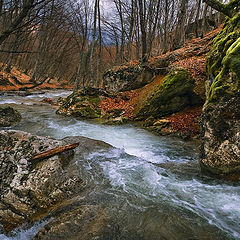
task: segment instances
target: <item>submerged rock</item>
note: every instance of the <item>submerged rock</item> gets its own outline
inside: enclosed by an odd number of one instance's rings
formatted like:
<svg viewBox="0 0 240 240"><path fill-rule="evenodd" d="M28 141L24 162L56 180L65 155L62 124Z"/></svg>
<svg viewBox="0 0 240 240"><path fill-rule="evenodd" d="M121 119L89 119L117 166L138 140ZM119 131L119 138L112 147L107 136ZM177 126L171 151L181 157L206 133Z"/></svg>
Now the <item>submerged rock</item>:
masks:
<svg viewBox="0 0 240 240"><path fill-rule="evenodd" d="M80 199L86 187L79 175L79 169L75 162L73 150L56 155L37 163L33 163L29 160L36 154L60 146L76 142L80 143L79 147L75 150L78 154L78 158L84 158L84 154L87 154L98 149L110 148L110 146L102 142L82 137L71 137L60 140L56 140L49 137L38 137L25 132L9 130L10 131L0 131L0 222L3 226L3 231L8 232L24 223L31 223L47 217L51 220L43 230L38 235L37 239L73 239L74 234L83 234L83 229L86 236L90 236L95 228L95 233L98 233L108 220L102 209L98 206L84 205L77 199ZM73 233L71 229L75 229L81 224L82 228Z"/></svg>
<svg viewBox="0 0 240 240"><path fill-rule="evenodd" d="M81 207L77 206L72 206L72 209L61 213L51 221L51 222L44 226L34 238L34 239L39 240L62 239L66 239L66 240L70 239L74 240L74 239L78 240L79 239L83 240L98 239L99 232L103 231L106 226L108 222L108 217L100 207L96 206L92 206L82 205Z"/></svg>
<svg viewBox="0 0 240 240"><path fill-rule="evenodd" d="M0 127L8 127L17 124L21 121L21 114L16 110L9 106L2 106L4 107L0 107Z"/></svg>
<svg viewBox="0 0 240 240"><path fill-rule="evenodd" d="M232 180L240 180L240 30L240 13L238 13L225 24L222 30L213 42L213 47L210 53L208 61L208 70L209 78L207 92L207 99L203 111L202 124L203 138L200 164L203 171L208 174Z"/></svg>

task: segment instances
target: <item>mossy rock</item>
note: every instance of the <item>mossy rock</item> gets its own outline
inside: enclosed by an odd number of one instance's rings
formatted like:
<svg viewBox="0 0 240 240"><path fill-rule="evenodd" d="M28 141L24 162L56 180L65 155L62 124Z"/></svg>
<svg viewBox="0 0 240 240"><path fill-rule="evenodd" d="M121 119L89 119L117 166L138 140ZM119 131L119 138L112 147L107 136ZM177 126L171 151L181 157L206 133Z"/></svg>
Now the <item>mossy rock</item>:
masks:
<svg viewBox="0 0 240 240"><path fill-rule="evenodd" d="M105 120L101 121L102 124L111 125L120 125L124 124L128 122L128 118L126 117L121 116L119 117L114 118L112 117Z"/></svg>
<svg viewBox="0 0 240 240"><path fill-rule="evenodd" d="M68 116L72 116L82 118L88 119L92 119L100 117L101 113L101 109L99 107L100 100L100 96L91 94L90 95L88 91L79 90L74 92L66 98L66 99L57 111L57 114ZM87 92L89 95L86 95Z"/></svg>
<svg viewBox="0 0 240 240"><path fill-rule="evenodd" d="M17 124L21 121L21 114L16 110L9 106L3 106L5 107L0 107L0 127L8 127Z"/></svg>
<svg viewBox="0 0 240 240"><path fill-rule="evenodd" d="M103 83L106 89L112 92L119 92L132 90L140 88L152 81L153 76L153 72L152 70L147 68L147 67L143 68L143 67L138 65L136 66L126 66L114 67L104 72L103 77Z"/></svg>
<svg viewBox="0 0 240 240"><path fill-rule="evenodd" d="M207 100L204 106L202 118L202 141L200 165L203 172L218 178L224 178L229 180L240 181L240 176L239 172L240 166L240 161L239 157L240 147L240 90L240 11L232 18L227 20L218 36L214 39L212 49L210 52L207 63L207 67L209 78L207 92Z"/></svg>
<svg viewBox="0 0 240 240"><path fill-rule="evenodd" d="M179 111L183 109L187 106L195 103L198 97L193 91L194 85L194 81L186 69L178 68L173 70L165 77L163 82L153 94L150 98L143 102L142 107L140 107L134 112L134 116L136 120L143 120L148 118L151 116L155 118L165 116Z"/></svg>
<svg viewBox="0 0 240 240"><path fill-rule="evenodd" d="M226 22L218 36L214 39L213 46L208 58L207 65L207 69L209 77L209 86L207 90L207 104L210 104L220 100L220 98L224 97L230 98L236 94L239 90L240 84L240 12Z"/></svg>

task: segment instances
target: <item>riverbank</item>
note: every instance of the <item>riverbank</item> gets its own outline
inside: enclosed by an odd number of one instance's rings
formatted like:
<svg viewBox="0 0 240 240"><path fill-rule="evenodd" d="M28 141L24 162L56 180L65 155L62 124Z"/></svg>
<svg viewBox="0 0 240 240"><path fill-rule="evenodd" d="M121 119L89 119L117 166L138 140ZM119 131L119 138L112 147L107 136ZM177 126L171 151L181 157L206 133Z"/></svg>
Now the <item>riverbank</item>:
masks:
<svg viewBox="0 0 240 240"><path fill-rule="evenodd" d="M33 105L24 97L14 96L10 100L16 102L10 105L22 114L22 121L10 129L30 132L36 139L36 135L43 137L51 136L54 141L59 142L67 136L82 136L103 141L115 147L107 150L101 149L91 152L92 142L81 144L81 149L76 149L72 167L77 167L79 178L83 180L84 190L80 192L80 197L77 205L72 205L63 211L53 211L38 224L30 223L16 232L12 232L11 236L0 235L3 239L12 240L13 235L16 239L27 240L29 235L33 237L39 232L37 239L43 239L53 232L61 234L62 230L56 231L56 226L67 226L48 217L61 215L61 221L68 221L63 212L69 210L71 214L78 214L77 219L86 221L90 215L93 222L88 222L90 226L94 227L94 211L101 213L109 219L104 232L95 232L100 239L112 239L116 236L120 239L141 240L168 238L177 239L182 238L211 239L232 240L240 235L238 229L239 215L237 203L240 195L239 186L222 180L216 180L203 176L198 165L198 146L195 142L182 140L170 137L158 136L130 124L122 125L100 125L93 121L81 120L54 114L55 109L39 102L40 96L36 95L32 97ZM57 165L60 171L61 166L55 156L54 160L47 160L29 175L36 174L43 167ZM3 97L1 101L8 101L10 98ZM70 233L65 239L74 236ZM63 95L62 91L56 98ZM60 181L57 176L54 181ZM231 204L231 209L225 208ZM41 99L48 95L41 95ZM65 172L70 167L66 166ZM34 105L37 101L40 105ZM90 204L90 208L85 207Z"/></svg>
<svg viewBox="0 0 240 240"><path fill-rule="evenodd" d="M211 47L212 41L217 34L220 28L209 33L203 38L194 39L187 42L183 48L170 52L160 56L150 58L147 64L143 66L137 61L127 63L124 65L114 67L106 71L103 75L103 80L105 89L99 89L87 87L76 91L64 100L57 113L67 116L72 116L81 119L95 119L103 124L122 124L130 122L135 122L140 126L145 128L160 135L167 135L179 137L183 139L193 139L200 138L200 118L205 100L205 83L207 79L206 67L207 55Z"/></svg>

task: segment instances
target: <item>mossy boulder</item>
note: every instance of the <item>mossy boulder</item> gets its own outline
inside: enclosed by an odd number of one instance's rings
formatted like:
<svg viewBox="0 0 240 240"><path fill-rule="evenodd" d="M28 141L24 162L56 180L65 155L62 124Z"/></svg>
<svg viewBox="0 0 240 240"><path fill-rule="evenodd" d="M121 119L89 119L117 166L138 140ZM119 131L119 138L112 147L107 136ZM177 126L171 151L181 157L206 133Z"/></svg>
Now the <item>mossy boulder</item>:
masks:
<svg viewBox="0 0 240 240"><path fill-rule="evenodd" d="M99 107L100 100L102 92L100 92L96 90L90 89L84 89L82 90L76 91L74 92L65 99L60 107L57 111L57 114L65 115L66 116L70 116L88 119L92 119L100 117L101 113L101 109Z"/></svg>
<svg viewBox="0 0 240 240"><path fill-rule="evenodd" d="M201 158L200 163L202 170L206 173L219 177L235 180L240 180L240 106L240 12L225 23L222 30L213 42L213 46L208 58L207 67L209 77L207 89L207 99L203 109L202 122L202 132L203 138L201 152Z"/></svg>
<svg viewBox="0 0 240 240"><path fill-rule="evenodd" d="M4 107L0 107L0 127L8 127L17 124L21 121L21 114L16 110L9 106L2 106Z"/></svg>
<svg viewBox="0 0 240 240"><path fill-rule="evenodd" d="M190 105L194 105L199 97L193 92L194 85L194 81L186 69L178 68L173 70L165 77L163 82L151 96L151 97L146 100L140 107L136 108L135 113L134 111L134 116L136 120L143 120L152 117L157 118L171 114L179 111Z"/></svg>
<svg viewBox="0 0 240 240"><path fill-rule="evenodd" d="M142 87L151 81L153 77L153 73L150 69L141 67L142 66L122 66L118 67L115 67L108 70L103 74L103 84L105 88L109 91L114 92L118 92L127 91L135 89Z"/></svg>
<svg viewBox="0 0 240 240"><path fill-rule="evenodd" d="M214 39L212 49L209 55L207 63L207 69L209 77L209 82L207 90L207 103L208 105L215 102L218 102L221 97L232 97L239 90L240 84L240 12L226 22L218 36Z"/></svg>

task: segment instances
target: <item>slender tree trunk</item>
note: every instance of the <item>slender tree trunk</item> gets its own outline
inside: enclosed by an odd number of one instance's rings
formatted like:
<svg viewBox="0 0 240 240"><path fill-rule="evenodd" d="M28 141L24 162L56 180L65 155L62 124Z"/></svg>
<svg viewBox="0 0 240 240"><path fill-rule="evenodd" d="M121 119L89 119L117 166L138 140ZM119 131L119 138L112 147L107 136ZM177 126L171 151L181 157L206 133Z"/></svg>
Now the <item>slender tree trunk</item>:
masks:
<svg viewBox="0 0 240 240"><path fill-rule="evenodd" d="M144 1L146 0L138 0L139 6L139 15L140 21L141 37L142 49L141 60L142 64L143 64L147 63L148 59L147 52L147 36L145 20L146 20L145 16Z"/></svg>
<svg viewBox="0 0 240 240"><path fill-rule="evenodd" d="M182 0L181 3L178 15L178 19L177 26L175 31L173 43L171 49L174 50L180 47L184 44L185 38L185 28L186 16L186 12L188 1L189 0Z"/></svg>
<svg viewBox="0 0 240 240"><path fill-rule="evenodd" d="M199 20L200 10L201 4L201 0L198 0L197 6L197 10L196 14L194 27L195 35L198 39L199 36L199 31L198 33L199 29Z"/></svg>
<svg viewBox="0 0 240 240"><path fill-rule="evenodd" d="M97 5L98 11L98 48L97 65L97 81L96 86L99 87L100 87L101 83L100 82L101 64L101 60L102 46L102 40L101 23L101 19L100 4L100 0L98 2L98 7Z"/></svg>
<svg viewBox="0 0 240 240"><path fill-rule="evenodd" d="M93 57L96 43L96 33L97 17L98 1L99 0L95 0L94 10L94 14L93 29L92 40L90 48L90 80L89 85L92 87L94 84L94 61Z"/></svg>
<svg viewBox="0 0 240 240"><path fill-rule="evenodd" d="M8 38L10 34L12 34L23 21L26 16L27 16L29 12L34 6L34 0L25 0L23 4L23 7L18 15L10 24L6 29L6 30L0 33L0 45Z"/></svg>

